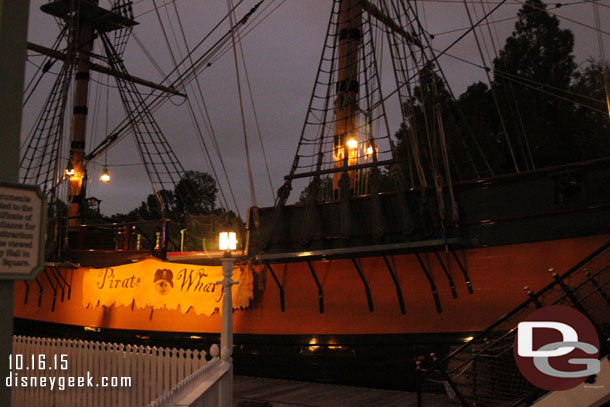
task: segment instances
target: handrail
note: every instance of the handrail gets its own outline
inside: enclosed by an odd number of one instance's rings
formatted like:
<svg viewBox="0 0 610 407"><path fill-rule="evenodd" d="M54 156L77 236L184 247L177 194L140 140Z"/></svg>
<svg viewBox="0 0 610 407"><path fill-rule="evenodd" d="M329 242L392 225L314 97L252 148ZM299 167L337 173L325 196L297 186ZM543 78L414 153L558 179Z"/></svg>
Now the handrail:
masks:
<svg viewBox="0 0 610 407"><path fill-rule="evenodd" d="M553 281L535 293L528 290L528 299L493 323L486 329L439 361L435 359L431 368L422 369L419 363L417 369L417 381L418 407L423 406L424 387L436 382L440 383L444 382L462 407L467 407L474 403L483 406L520 406L522 402L540 396L541 391L535 389L520 375L512 355L514 336L522 313L548 305L564 304L574 307L590 319L601 340L600 356L610 354L610 348L605 339L608 335L610 298L599 288L610 284L610 262L608 258L610 245L609 241L592 252L561 275L553 272ZM597 292L605 301L600 305L595 299L587 300Z"/></svg>
<svg viewBox="0 0 610 407"><path fill-rule="evenodd" d="M230 372L231 367L231 363L224 361L219 358L219 350L217 345L213 345L209 352L213 355L213 359L204 366L173 386L170 390L150 403L149 407L158 407L191 406L198 399L203 396L228 373Z"/></svg>
<svg viewBox="0 0 610 407"><path fill-rule="evenodd" d="M82 224L73 227L76 228L81 228L102 227L106 227L110 228L136 225L149 224L160 224L166 222L172 222L172 219L160 219L156 220L143 220L127 222L112 223L88 224Z"/></svg>
<svg viewBox="0 0 610 407"><path fill-rule="evenodd" d="M183 397L176 403L176 407L190 407L197 404L196 402L202 398L207 396L209 392L213 390L214 386L227 377L226 375L230 373L231 367L231 363L226 362L221 360L221 361L213 366L209 369L207 378L203 378L203 381L195 388Z"/></svg>
<svg viewBox="0 0 610 407"><path fill-rule="evenodd" d="M465 343L452 352L441 360L436 362L432 367L423 372L421 378L422 380L437 368L445 364L457 354L461 352L467 347L468 347L470 342L478 340L482 338L492 331L511 317L530 305L534 300L530 298L515 308L504 315L486 329L473 337L470 341ZM610 241L608 241L576 264L567 271L558 277L561 281L562 280L568 277L601 253L610 248ZM557 280L554 280L543 288L533 295L533 297L539 297L547 292L559 284Z"/></svg>

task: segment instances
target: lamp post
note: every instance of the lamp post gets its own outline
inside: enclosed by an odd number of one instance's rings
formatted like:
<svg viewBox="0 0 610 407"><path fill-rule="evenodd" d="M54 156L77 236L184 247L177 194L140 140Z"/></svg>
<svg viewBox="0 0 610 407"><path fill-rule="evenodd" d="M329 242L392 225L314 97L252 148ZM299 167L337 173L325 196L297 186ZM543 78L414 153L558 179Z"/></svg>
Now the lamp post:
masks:
<svg viewBox="0 0 610 407"><path fill-rule="evenodd" d="M227 363L232 363L233 331L232 289L232 285L239 284L232 280L232 274L235 259L231 256L231 251L236 249L236 245L237 241L235 232L221 232L219 235L219 249L224 251L224 255L221 260L224 279L220 282L223 287L223 297L221 321L221 338L220 342L221 354L221 361ZM223 405L232 406L232 378L233 370L231 365L229 373L230 379L227 387L221 390L223 397Z"/></svg>

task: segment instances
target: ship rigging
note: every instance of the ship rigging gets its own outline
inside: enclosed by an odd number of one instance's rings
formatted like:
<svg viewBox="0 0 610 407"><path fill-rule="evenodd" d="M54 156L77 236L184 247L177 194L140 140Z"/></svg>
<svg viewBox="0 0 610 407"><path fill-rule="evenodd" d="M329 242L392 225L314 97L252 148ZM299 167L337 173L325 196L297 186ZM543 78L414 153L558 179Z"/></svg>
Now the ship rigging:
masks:
<svg viewBox="0 0 610 407"><path fill-rule="evenodd" d="M583 126L592 142L609 128L604 81L607 69L580 70L582 88L573 85L574 57L567 51L549 65L544 30L570 48L570 37L559 24L563 11L580 7L601 15L610 9L601 2L568 3L545 6L541 1L452 1L451 28L432 28L431 2L396 0L334 0L325 3L324 24L308 4L273 0L228 2L206 29L200 29L202 16L179 8L186 2L53 0L41 8L57 20L59 34L54 46L31 40L29 60L40 68L31 76L24 100L28 108L48 77L54 81L30 132L24 130L21 179L41 186L52 203L48 265L35 281L15 284L16 331L30 332L44 321L49 332L81 337L85 326L101 341L114 334L145 345L168 341L196 347L218 333L220 320L211 303L206 315L199 313L198 302L179 295L170 308L163 298L153 303L114 284L117 295L100 298L91 275L114 275L128 287L139 277L153 284L162 279L166 290L218 262L220 254L209 238L222 227L214 201L200 213L188 213L173 221L165 218L173 194L188 202L198 201L182 183L189 171L182 154L195 153L199 170L207 160L210 177L219 188L220 208L235 210L234 229L244 228L236 254L243 296L235 317L236 365L242 373L413 390L415 369L465 342L523 300L525 284L534 292L548 284L548 269L567 270L608 239L610 216L610 161L603 142L587 157L596 160L554 166L552 151L580 152L571 133L577 112L594 126ZM114 186L120 169L113 159L123 153L139 159L154 193L147 205L159 208L156 220L87 224L85 201L98 205L96 175L106 169ZM299 16L282 22L296 29L307 26L301 39L266 31L266 22L297 7ZM446 63L453 60L477 69L480 81L459 97L450 85L466 73ZM607 31L600 16L591 24L566 16L600 38L593 53L603 55ZM520 11L505 22L516 30L504 49L499 11L511 6ZM268 171L269 187L281 185L276 194L267 194L268 208L252 173ZM307 81L303 74L282 83L284 72L312 63ZM308 54L305 38L318 32L322 53ZM606 302L608 281L596 278L597 299ZM260 81L280 83L264 93L264 105L255 85ZM146 20L159 23L161 30L140 38ZM532 57L509 59L511 46L531 51ZM214 101L229 95L233 106L214 110ZM255 132L268 148L255 158ZM298 125L288 128L267 124L279 117ZM139 188L139 180L130 165L130 193ZM251 203L247 214L239 211L240 195ZM293 163L278 171L275 162L283 160ZM140 60L132 61L128 52L139 49ZM541 62L528 77L531 60ZM191 129L183 125L182 116L193 120ZM156 56L166 46L164 65ZM186 116L174 114L178 107L186 108ZM256 75L255 65L261 65L265 76ZM261 58L247 54L254 45ZM203 150L193 153L194 138ZM121 103L108 102L111 91ZM249 125L250 107L257 126ZM307 82L308 91L292 85ZM386 372L372 378L369 371ZM534 29L543 20L545 30ZM546 46L526 47L539 41Z"/></svg>

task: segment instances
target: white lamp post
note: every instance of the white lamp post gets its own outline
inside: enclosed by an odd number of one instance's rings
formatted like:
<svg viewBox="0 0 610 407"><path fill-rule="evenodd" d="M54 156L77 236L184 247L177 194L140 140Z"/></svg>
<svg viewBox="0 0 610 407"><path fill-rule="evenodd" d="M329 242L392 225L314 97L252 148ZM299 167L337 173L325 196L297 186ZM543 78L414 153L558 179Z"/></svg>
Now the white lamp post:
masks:
<svg viewBox="0 0 610 407"><path fill-rule="evenodd" d="M233 330L232 293L232 285L239 284L232 280L232 274L235 259L231 255L231 251L236 249L236 245L237 241L235 232L221 232L219 235L219 249L225 251L224 255L222 259L223 280L220 282L223 287L223 299L221 321L221 339L220 343L221 353L221 361L228 363L232 363ZM223 399L223 405L232 406L232 365L229 374L231 379L226 389L222 389Z"/></svg>

